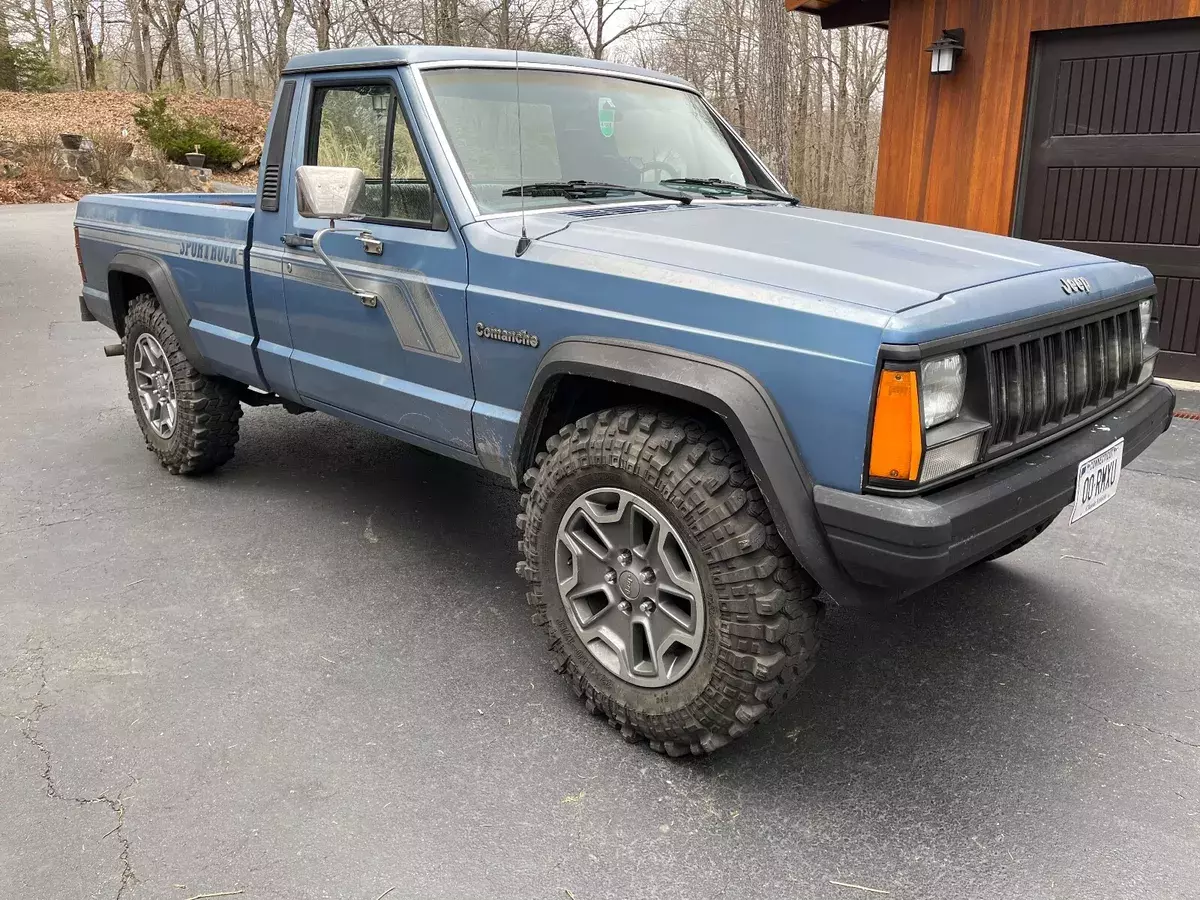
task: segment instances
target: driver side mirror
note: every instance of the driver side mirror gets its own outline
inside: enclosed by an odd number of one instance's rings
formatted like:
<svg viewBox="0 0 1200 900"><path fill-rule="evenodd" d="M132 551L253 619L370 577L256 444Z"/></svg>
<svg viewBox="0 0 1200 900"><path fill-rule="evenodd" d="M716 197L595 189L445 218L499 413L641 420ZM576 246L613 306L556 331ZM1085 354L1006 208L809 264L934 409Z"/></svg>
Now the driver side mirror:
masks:
<svg viewBox="0 0 1200 900"><path fill-rule="evenodd" d="M296 174L301 214L332 220L345 218L351 215L354 206L361 194L365 184L365 176L361 169L353 167L314 166L306 165L296 168Z"/></svg>

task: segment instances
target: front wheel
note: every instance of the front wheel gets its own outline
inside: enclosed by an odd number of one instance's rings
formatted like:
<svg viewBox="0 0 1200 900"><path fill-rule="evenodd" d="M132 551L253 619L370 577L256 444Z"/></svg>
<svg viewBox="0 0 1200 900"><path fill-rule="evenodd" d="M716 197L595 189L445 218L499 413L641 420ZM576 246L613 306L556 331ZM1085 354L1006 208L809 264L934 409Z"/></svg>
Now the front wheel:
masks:
<svg viewBox="0 0 1200 900"><path fill-rule="evenodd" d="M674 755L710 753L739 736L783 704L815 662L822 609L815 599L818 589L782 543L751 474L729 436L696 420L652 409L619 408L587 416L553 436L523 480L519 572L532 583L528 597L534 621L545 629L555 661L590 710L603 714L630 740L647 739L653 749Z"/></svg>

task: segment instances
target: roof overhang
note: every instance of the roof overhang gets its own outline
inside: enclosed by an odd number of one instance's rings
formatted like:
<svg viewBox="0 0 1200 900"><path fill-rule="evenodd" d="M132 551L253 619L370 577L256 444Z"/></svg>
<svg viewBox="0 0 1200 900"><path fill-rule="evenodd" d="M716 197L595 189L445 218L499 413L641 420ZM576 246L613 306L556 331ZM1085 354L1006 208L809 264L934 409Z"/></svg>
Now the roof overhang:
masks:
<svg viewBox="0 0 1200 900"><path fill-rule="evenodd" d="M885 27L890 17L890 0L784 0L788 10L811 13L819 17L823 29L838 28L857 25L873 25Z"/></svg>

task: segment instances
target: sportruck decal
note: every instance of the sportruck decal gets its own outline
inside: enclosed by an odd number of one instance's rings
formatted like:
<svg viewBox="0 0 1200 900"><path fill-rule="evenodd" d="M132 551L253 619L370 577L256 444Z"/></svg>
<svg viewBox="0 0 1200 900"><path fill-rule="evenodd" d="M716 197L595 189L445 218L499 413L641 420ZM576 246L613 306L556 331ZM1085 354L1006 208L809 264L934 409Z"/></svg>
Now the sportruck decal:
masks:
<svg viewBox="0 0 1200 900"><path fill-rule="evenodd" d="M188 240L180 242L179 253L181 257L195 259L227 265L241 265L241 250L236 247L224 244Z"/></svg>

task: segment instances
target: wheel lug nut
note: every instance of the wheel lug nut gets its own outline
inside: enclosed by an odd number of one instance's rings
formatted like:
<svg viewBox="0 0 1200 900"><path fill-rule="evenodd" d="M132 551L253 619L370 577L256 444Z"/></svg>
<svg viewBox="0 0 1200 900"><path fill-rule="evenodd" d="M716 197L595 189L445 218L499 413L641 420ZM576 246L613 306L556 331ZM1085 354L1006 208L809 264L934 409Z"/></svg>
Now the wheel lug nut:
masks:
<svg viewBox="0 0 1200 900"><path fill-rule="evenodd" d="M654 601L649 599L644 599L640 605L640 609L643 613L648 614L652 613L655 609L656 605Z"/></svg>
<svg viewBox="0 0 1200 900"><path fill-rule="evenodd" d="M644 585L648 585L654 583L656 579L655 571L648 567L642 570L640 574L640 580Z"/></svg>
<svg viewBox="0 0 1200 900"><path fill-rule="evenodd" d="M616 581L616 574L611 568L604 575L604 581L609 584L614 584Z"/></svg>
<svg viewBox="0 0 1200 900"><path fill-rule="evenodd" d="M622 600L618 605L621 612L628 614L631 612L632 606L631 602L627 600Z"/></svg>
<svg viewBox="0 0 1200 900"><path fill-rule="evenodd" d="M628 566L632 560L632 553L628 550L623 550L618 553L617 559L619 563L624 566Z"/></svg>

